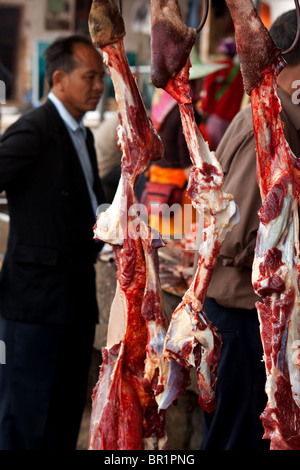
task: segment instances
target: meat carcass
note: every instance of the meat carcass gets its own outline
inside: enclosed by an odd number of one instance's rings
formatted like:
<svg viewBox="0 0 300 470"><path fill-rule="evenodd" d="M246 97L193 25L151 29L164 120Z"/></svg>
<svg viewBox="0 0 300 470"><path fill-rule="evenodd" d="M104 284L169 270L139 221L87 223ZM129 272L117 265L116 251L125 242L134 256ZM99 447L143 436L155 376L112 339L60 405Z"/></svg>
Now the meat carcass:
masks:
<svg viewBox="0 0 300 470"><path fill-rule="evenodd" d="M251 98L257 154L257 178L262 200L262 206L259 212L260 223L258 232L252 276L254 289L263 301L257 303L267 378L266 389L268 400L267 406L261 416L265 432L264 437L271 440L271 450L300 450L300 350L299 243L299 219L298 215L300 182L300 162L293 154L284 136L280 113L281 107L277 94L277 76L285 65L280 51L263 25L251 0L226 0L235 26L237 48L241 63L245 89Z"/></svg>
<svg viewBox="0 0 300 470"><path fill-rule="evenodd" d="M210 413L215 407L215 394L214 389L221 344L221 337L208 319L203 309L206 291L213 271L220 248L226 235L239 220L239 211L231 195L224 193L222 189L223 179L222 169L214 154L209 148L196 124L188 80L190 64L189 55L196 38L196 30L186 26L183 21L177 0L170 0L163 2L156 0L151 0L151 76L153 84L164 89L178 101L184 133L193 166L186 193L191 199L194 206L201 216L204 215L203 241L199 250L199 262L193 281L173 314L168 330L164 349L166 357L174 359L189 371L192 366L197 370L199 394L199 403L202 408ZM161 73L165 60L169 65Z"/></svg>
<svg viewBox="0 0 300 470"><path fill-rule="evenodd" d="M122 17L113 0L94 0L90 13L89 22L93 44L101 49L113 82L119 117L118 143L122 151L122 174L117 192L112 205L98 216L94 229L95 238L111 244L114 248L117 270L117 287L110 314L106 346L102 350L103 361L98 381L94 389L89 442L89 449L117 450L164 449L168 446L165 425L165 409L173 402L189 379L184 369L174 361L170 362L163 357L163 346L167 328L158 276L158 262L157 249L164 245L158 232L151 230L139 216L139 208L134 191L137 176L145 171L150 161L161 158L163 151L163 145L148 116L127 60L123 42L125 29Z"/></svg>

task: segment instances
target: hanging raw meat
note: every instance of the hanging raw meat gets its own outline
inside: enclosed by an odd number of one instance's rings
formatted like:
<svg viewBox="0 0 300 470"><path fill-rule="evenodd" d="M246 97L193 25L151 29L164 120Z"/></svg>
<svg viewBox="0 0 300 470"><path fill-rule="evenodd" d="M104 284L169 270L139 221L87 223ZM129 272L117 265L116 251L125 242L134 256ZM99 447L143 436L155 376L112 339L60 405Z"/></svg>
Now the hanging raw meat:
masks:
<svg viewBox="0 0 300 470"><path fill-rule="evenodd" d="M214 389L221 344L221 337L208 319L203 309L206 292L220 248L226 235L239 220L239 213L232 196L222 191L223 173L219 163L203 138L196 123L188 80L190 64L189 54L196 38L196 30L186 27L183 21L177 0L170 0L162 2L158 0L151 0L151 76L153 84L157 87L162 87L178 101L184 133L193 166L190 177L187 192L199 214L204 217L203 240L199 250L199 263L192 283L172 316L165 343L165 354L169 359L173 358L189 371L192 366L197 370L199 394L199 405L210 413L215 407L215 394ZM163 63L167 60L170 65L163 70Z"/></svg>
<svg viewBox="0 0 300 470"><path fill-rule="evenodd" d="M170 78L174 78L185 65L195 41L197 32L194 28L188 28L182 20L180 8L177 0L151 0L151 76L153 84L158 88L164 88L167 84Z"/></svg>
<svg viewBox="0 0 300 470"><path fill-rule="evenodd" d="M90 32L94 45L101 48L104 60L112 77L119 116L118 143L122 151L122 174L116 195L110 208L98 216L94 231L96 238L111 244L114 248L117 270L117 287L110 314L106 346L102 350L103 361L98 381L94 390L89 443L89 449L117 450L166 449L165 409L170 405L188 383L189 378L183 369L175 361L169 362L163 357L163 346L167 328L158 276L158 264L157 249L164 245L158 232L151 230L139 216L139 208L134 191L137 176L145 171L150 161L161 158L163 153L163 146L149 119L128 63L123 42L125 29L122 17L113 0L94 0L89 17Z"/></svg>
<svg viewBox="0 0 300 470"><path fill-rule="evenodd" d="M299 219L298 215L300 182L300 163L293 154L284 136L280 113L281 108L276 89L277 76L285 65L281 55L281 51L277 49L268 32L263 25L251 0L226 0L234 23L238 53L241 60L245 89L251 98L257 153L257 178L262 200L262 206L259 212L260 224L258 232L253 271L253 284L255 292L261 297L262 301L257 303L267 378L266 389L268 400L267 406L261 416L265 432L264 437L271 440L271 450L300 450L300 352L299 241Z"/></svg>

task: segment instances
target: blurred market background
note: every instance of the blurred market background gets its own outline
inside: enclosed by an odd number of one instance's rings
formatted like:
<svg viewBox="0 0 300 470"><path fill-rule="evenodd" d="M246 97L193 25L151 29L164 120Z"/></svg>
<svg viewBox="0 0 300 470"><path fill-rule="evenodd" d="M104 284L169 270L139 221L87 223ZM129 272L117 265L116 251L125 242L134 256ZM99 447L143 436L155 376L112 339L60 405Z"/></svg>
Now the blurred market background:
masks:
<svg viewBox="0 0 300 470"><path fill-rule="evenodd" d="M57 37L77 32L88 34L88 16L92 0L0 0L0 134L22 114L34 107L39 106L47 96L48 90L44 80L44 64L43 53L46 47ZM150 0L122 0L122 13L125 21L126 33L124 43L130 65L137 78L137 82L147 109L150 107L154 89L150 81ZM91 367L90 388L88 392L86 410L82 425L82 430L78 444L78 449L85 449L87 445L91 400L91 391L97 380L100 360L100 348L105 345L106 331L110 305L115 289L115 266L109 252L103 254L98 267L98 296L101 318L95 342L95 353ZM170 449L198 449L201 441L201 411L197 403L197 387L193 385L178 401L177 405L170 410L168 425ZM233 35L233 26L224 0L212 0L208 18L202 31L197 37L196 48L201 60L205 62L218 59L218 46L221 39ZM116 110L116 106L112 84L107 73L104 92L96 111L87 113L84 119L86 125L96 132L100 124ZM266 26L269 27L273 20L284 11L294 8L294 0L253 0ZM178 0L187 25L196 28L200 21L202 9L202 0ZM0 193L0 266L5 253L9 226L9 216L6 204L5 193ZM173 290L164 289L166 310L169 315L178 304L186 286L177 276L177 281L172 283ZM173 259L176 266L176 246L166 252L168 260ZM180 245L177 253L180 258Z"/></svg>
<svg viewBox="0 0 300 470"><path fill-rule="evenodd" d="M32 106L37 106L47 92L44 81L44 70L43 51L54 38L75 32L88 33L88 15L92 1L88 0L0 0L0 80L4 81L6 88L5 101L1 95L1 109L0 134L17 117L19 113ZM134 67L139 77L139 84L146 104L148 107L153 90L149 82L150 49L150 0L122 0L122 10L126 28L125 45L130 65ZM204 28L197 38L201 60L206 60L215 56L217 52L218 41L223 37L229 36L232 32L232 24L226 7L225 0L211 0L211 6L209 16ZM267 26L276 17L282 12L294 7L294 2L289 0L254 0ZM200 21L202 0L179 0L182 11L188 25L196 27ZM103 119L108 104L107 99L111 93L109 86L107 92L103 97L96 114L88 118Z"/></svg>

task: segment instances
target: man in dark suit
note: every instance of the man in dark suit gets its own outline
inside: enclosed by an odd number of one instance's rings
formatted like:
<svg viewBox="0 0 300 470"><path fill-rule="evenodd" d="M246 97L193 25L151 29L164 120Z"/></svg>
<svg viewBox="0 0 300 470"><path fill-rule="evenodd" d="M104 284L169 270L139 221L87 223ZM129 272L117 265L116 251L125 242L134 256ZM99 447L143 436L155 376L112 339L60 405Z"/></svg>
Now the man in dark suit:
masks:
<svg viewBox="0 0 300 470"><path fill-rule="evenodd" d="M105 201L98 172L92 134L81 122L86 111L95 109L103 90L104 67L100 54L86 37L74 36L57 39L46 51L46 74L51 90L46 103L24 115L5 132L0 142L0 190L6 190L10 220L10 231L7 250L0 276L0 340L6 344L6 365L0 365L0 449L75 449L85 398L89 364L98 312L96 297L94 262L102 245L93 240L93 226L95 222L97 206Z"/></svg>

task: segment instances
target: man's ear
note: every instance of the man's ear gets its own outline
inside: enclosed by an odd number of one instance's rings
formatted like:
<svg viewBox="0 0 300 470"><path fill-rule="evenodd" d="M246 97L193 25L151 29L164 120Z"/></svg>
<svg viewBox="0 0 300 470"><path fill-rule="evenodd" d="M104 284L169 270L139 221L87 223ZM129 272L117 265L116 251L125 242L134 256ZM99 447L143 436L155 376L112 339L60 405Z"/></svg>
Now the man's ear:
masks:
<svg viewBox="0 0 300 470"><path fill-rule="evenodd" d="M60 91L63 91L66 77L67 74L64 72L60 70L56 70L53 74L52 79L53 83L53 87L54 87Z"/></svg>

